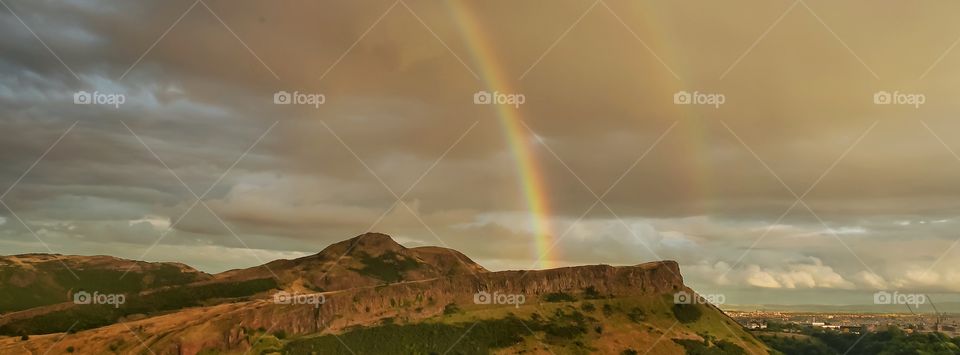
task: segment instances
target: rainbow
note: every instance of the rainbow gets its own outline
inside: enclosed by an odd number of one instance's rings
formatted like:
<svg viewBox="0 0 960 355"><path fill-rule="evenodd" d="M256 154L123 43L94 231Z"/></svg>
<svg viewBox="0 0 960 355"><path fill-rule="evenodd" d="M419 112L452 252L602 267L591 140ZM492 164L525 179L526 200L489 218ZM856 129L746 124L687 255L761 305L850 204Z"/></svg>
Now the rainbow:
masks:
<svg viewBox="0 0 960 355"><path fill-rule="evenodd" d="M548 195L540 167L532 148L536 143L521 122L523 118L518 110L509 105L495 105L498 117L508 141L516 166L520 183L531 219L531 227L535 236L535 260L539 263L533 267L546 268L555 267L554 261L559 258L552 241L555 236L551 227ZM486 90L493 92L515 93L516 92L508 83L507 75L501 67L493 48L470 10L463 1L448 1L449 8L457 20L461 35L467 43L474 61L480 68L480 75Z"/></svg>

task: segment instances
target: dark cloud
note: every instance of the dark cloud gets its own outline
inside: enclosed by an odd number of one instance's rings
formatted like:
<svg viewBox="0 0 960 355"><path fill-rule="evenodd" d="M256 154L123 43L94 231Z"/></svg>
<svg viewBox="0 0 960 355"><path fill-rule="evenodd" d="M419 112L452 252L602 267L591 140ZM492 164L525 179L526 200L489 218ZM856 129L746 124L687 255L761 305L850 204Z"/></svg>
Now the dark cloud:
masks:
<svg viewBox="0 0 960 355"><path fill-rule="evenodd" d="M78 0L69 2L17 1L10 6L64 62L60 62L10 12L0 12L0 51L0 188L12 185L74 122L77 126L3 199L58 253L107 252L125 257L196 262L213 270L257 264L257 258L229 256L203 261L199 251L232 253L248 246L266 258L301 255L370 229L389 233L411 245L447 244L496 269L529 267L538 257L508 136L491 106L473 105L471 96L485 85L471 74L496 75L528 100L517 113L546 146L526 137L543 171L554 226L557 264L632 264L659 258L678 259L696 287L733 289L924 287L937 290L958 277L945 269L958 255L949 251L956 216L960 162L945 146L958 150L953 78L959 69L951 52L932 67L960 32L950 16L957 4L897 4L808 2L829 28L800 5L745 54L753 42L787 7L777 3L612 3L594 8L554 46L554 42L591 4L574 1L408 3L418 18L399 5L370 29L394 1L324 2L206 1L211 10L193 1L114 2ZM46 251L8 211L0 208L0 231L10 252ZM677 90L723 93L727 101L721 108L674 105L672 97ZM872 94L880 90L923 93L928 101L920 107L872 104ZM327 103L319 107L271 104L278 90L326 94ZM72 104L77 90L127 95L120 108ZM205 204L195 206L150 254L146 249L208 189ZM478 33L467 33L458 11L468 11L481 27ZM478 57L469 40L478 35L488 42L486 57ZM608 189L602 203L576 224L577 218ZM806 201L776 221L796 200L786 185ZM394 201L412 186L403 199L420 218ZM156 153L158 160L127 127Z"/></svg>

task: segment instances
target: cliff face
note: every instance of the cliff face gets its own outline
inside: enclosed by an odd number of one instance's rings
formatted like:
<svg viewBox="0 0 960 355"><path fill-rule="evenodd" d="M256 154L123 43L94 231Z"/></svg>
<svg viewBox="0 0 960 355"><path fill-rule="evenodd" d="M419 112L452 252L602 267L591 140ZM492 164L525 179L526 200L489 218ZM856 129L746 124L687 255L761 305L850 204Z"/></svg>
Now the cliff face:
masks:
<svg viewBox="0 0 960 355"><path fill-rule="evenodd" d="M148 346L155 354L195 354L205 349L243 352L257 339L250 332L285 333L291 336L342 332L352 327L377 325L389 319L399 323L413 322L440 315L450 303L466 308L484 307L474 304L474 295L481 290L490 294L523 295L527 305L538 305L548 293L582 294L589 288L594 295L618 297L655 297L686 289L677 262L665 261L620 267L595 265L544 270L490 272L455 250L436 247L405 248L384 234L368 233L330 246L317 254L294 260L277 260L260 267L231 271L211 276L175 265L167 267L172 275L197 274L201 278L186 278L186 282L240 281L257 279L276 271L277 290L253 294L247 298L220 300L208 306L181 309L172 313L135 320L129 317L117 324L86 330L60 337L56 334L31 336L28 341L7 343L0 338L0 353L12 346L18 349L61 352L72 346L86 353L105 353L112 349L136 352L139 345ZM322 304L277 303L273 296L281 290L304 298L323 299ZM154 266L143 262L135 272ZM30 257L50 263L50 258ZM24 258L17 258L18 265L25 265ZM104 262L87 263L100 266Z"/></svg>
<svg viewBox="0 0 960 355"><path fill-rule="evenodd" d="M389 317L402 322L419 320L442 314L447 304L471 305L476 292L481 291L525 295L528 304L536 304L544 294L560 292L580 294L589 286L603 296L631 297L669 294L685 288L676 262L664 261L625 267L599 265L524 272L520 271L492 272L406 282L386 286L370 287L322 293L326 301L318 307L310 305L276 304L272 299L258 300L242 305L224 305L210 321L219 325L211 328L224 329L218 336L185 336L192 330L183 329L179 339L205 339L201 342L179 342L168 344L166 350L172 353L190 354L208 347L241 349L249 346L245 332L249 329L271 329L275 332L281 330L290 335L325 333L337 333L354 326L374 325Z"/></svg>

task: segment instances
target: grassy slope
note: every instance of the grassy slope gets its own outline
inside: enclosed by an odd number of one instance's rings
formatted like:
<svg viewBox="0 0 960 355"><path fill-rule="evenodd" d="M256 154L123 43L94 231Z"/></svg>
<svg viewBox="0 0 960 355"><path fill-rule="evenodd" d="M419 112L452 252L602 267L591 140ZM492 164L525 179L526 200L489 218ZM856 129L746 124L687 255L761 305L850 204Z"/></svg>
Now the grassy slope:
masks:
<svg viewBox="0 0 960 355"><path fill-rule="evenodd" d="M272 289L277 286L273 279L260 279L240 282L224 282L200 285L192 285L176 286L143 296L132 294L128 296L125 304L119 307L107 305L79 305L60 311L53 312L18 321L11 322L0 326L0 335L43 334L62 332L69 330L78 331L112 324L123 317L134 315L146 315L215 303L220 299L241 298Z"/></svg>
<svg viewBox="0 0 960 355"><path fill-rule="evenodd" d="M670 300L657 297L586 300L569 302L541 303L533 302L519 307L463 305L461 312L432 318L428 321L415 324L391 324L353 330L339 335L339 340L331 335L306 337L285 341L284 353L297 354L321 353L326 354L424 354L448 352L452 354L499 353L540 353L573 354L607 353L618 354L631 348L643 354L655 343L649 354L675 354L684 352L684 348L671 339L688 339L700 341L706 336L725 341L752 354L766 353L766 347L745 332L731 320L712 308L705 306L696 306L703 314L698 320L690 323L678 322L672 310Z"/></svg>
<svg viewBox="0 0 960 355"><path fill-rule="evenodd" d="M28 271L18 267L4 266L0 267L0 289L4 290L0 295L0 313L10 312L48 305L71 301L68 297L68 291L94 290L104 293L115 293L134 294L149 288L186 284L198 280L198 274L183 273L180 269L172 265L154 265L148 273L132 272L124 276L124 270L100 269L74 269L75 276L58 263L48 262L35 265L37 271ZM16 285L17 278L28 280L25 287Z"/></svg>

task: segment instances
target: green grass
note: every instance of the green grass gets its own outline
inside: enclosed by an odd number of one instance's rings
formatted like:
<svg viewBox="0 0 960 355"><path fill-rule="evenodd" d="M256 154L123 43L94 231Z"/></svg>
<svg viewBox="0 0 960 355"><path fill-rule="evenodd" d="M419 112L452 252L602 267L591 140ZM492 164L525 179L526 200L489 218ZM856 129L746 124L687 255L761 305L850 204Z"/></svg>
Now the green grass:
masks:
<svg viewBox="0 0 960 355"><path fill-rule="evenodd" d="M861 335L809 328L803 330L804 337L797 337L796 332L784 335L770 334L761 335L761 339L774 349L788 355L801 354L808 355L827 355L842 354L859 355L876 354L885 355L908 354L940 354L947 355L960 354L960 337L950 337L942 333L914 333L908 334L897 328L892 327L887 329Z"/></svg>
<svg viewBox="0 0 960 355"><path fill-rule="evenodd" d="M516 307L494 307L450 304L447 308L452 311L417 323L402 324L397 322L368 327L353 328L341 334L293 338L284 345L282 354L443 354L449 350L449 354L485 354L501 350L521 352L545 345L558 354L588 354L600 351L595 343L611 332L623 334L625 330L652 332L656 329L666 329L678 322L671 308L672 302L665 302L659 297L593 299L589 301L555 302ZM714 323L725 320L721 313L694 305L701 316L690 323L675 324L674 331L700 334L708 340L681 344L692 354L715 354L730 355L747 353L736 336L745 336L751 340L745 347L756 343L745 333L718 332L725 326ZM629 352L631 344L625 344L619 351ZM641 349L641 344L632 344L635 349Z"/></svg>
<svg viewBox="0 0 960 355"><path fill-rule="evenodd" d="M562 292L557 292L553 293L548 293L543 296L543 300L546 302L571 302L576 301L576 297L570 294Z"/></svg>
<svg viewBox="0 0 960 355"><path fill-rule="evenodd" d="M674 304L671 309L674 315L677 320L683 323L691 323L695 322L700 319L702 315L701 306L692 304Z"/></svg>
<svg viewBox="0 0 960 355"><path fill-rule="evenodd" d="M546 336L546 341L552 344L569 345L581 338L592 328L590 319L578 311L568 312L559 309L547 318L541 317L521 319L513 315L498 319L490 319L449 324L430 322L402 325L390 324L369 328L360 328L337 336L329 335L297 339L286 344L283 349L283 353L298 354L418 354L485 354L500 349L519 344L524 341L524 337L532 332L543 332Z"/></svg>
<svg viewBox="0 0 960 355"><path fill-rule="evenodd" d="M143 296L132 294L127 295L126 303L117 307L110 305L80 305L61 311L53 312L0 326L0 335L41 334L63 332L69 329L76 331L94 328L112 324L122 317L135 314L155 314L161 312L203 305L217 299L244 297L276 288L278 283L271 278L237 282L216 283L198 286L179 286Z"/></svg>
<svg viewBox="0 0 960 355"><path fill-rule="evenodd" d="M0 293L0 313L4 313L70 301L67 294L71 291L85 290L98 291L102 293L115 293L134 294L147 289L185 284L198 280L197 275L184 273L174 265L155 265L148 273L131 272L124 276L124 270L94 269L75 269L73 274L58 263L43 263L36 265L37 271L29 271L16 267L0 267L0 287L4 292ZM17 279L22 280L27 279L31 280L26 287L18 287L13 285Z"/></svg>
<svg viewBox="0 0 960 355"><path fill-rule="evenodd" d="M626 329L653 331L654 327L664 330L678 321L671 308L672 302L667 303L658 297L641 297L637 298L608 298L569 302L560 301L519 307L495 307L451 304L446 307L449 311L421 322L402 324L397 322L368 327L353 328L341 334L293 338L284 345L283 354L443 354L449 350L449 354L486 354L500 350L513 351L524 351L545 345L558 354L590 354L599 351L592 343L599 340L609 332L622 332ZM744 354L738 339L730 337L728 333L718 333L722 339L705 335L710 343L688 344L693 354ZM676 325L674 330L693 333L693 328L713 329L724 327L718 324L709 324L723 319L721 314L694 306L704 315L691 323ZM563 293L561 299L576 299L573 295ZM630 349L626 346L619 351Z"/></svg>
<svg viewBox="0 0 960 355"><path fill-rule="evenodd" d="M403 273L407 271L419 268L421 264L415 260L391 251L389 251L378 257L373 257L361 251L358 259L364 266L361 268L352 268L350 269L366 276L373 277L388 283L398 282L403 280Z"/></svg>
<svg viewBox="0 0 960 355"><path fill-rule="evenodd" d="M684 347L687 355L746 355L745 350L735 344L725 340L704 341L700 341L688 339L673 339L674 342Z"/></svg>

